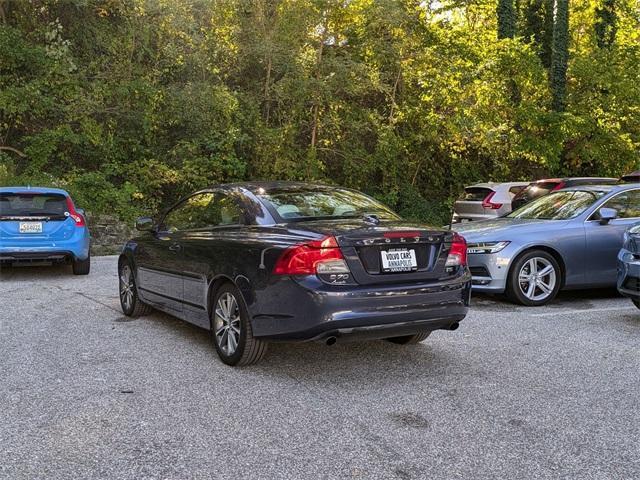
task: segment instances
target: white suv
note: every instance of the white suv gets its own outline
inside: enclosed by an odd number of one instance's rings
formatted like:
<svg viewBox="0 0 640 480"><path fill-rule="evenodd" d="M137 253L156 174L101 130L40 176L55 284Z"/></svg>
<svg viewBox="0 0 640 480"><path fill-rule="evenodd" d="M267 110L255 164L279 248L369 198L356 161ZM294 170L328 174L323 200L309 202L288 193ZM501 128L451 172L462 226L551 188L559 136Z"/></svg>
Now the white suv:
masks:
<svg viewBox="0 0 640 480"><path fill-rule="evenodd" d="M466 187L462 196L455 202L454 209L453 222L456 223L467 221L475 221L496 218L511 212L511 200L518 192L527 186L530 182L512 182L508 183L480 183Z"/></svg>

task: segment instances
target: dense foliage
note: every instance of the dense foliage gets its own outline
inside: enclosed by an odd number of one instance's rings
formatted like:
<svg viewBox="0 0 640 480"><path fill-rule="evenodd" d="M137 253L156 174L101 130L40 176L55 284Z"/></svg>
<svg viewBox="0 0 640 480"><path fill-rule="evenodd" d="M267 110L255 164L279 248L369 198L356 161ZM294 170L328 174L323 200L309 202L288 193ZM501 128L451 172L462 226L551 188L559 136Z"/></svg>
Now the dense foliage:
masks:
<svg viewBox="0 0 640 480"><path fill-rule="evenodd" d="M442 223L462 185L475 181L531 179L545 175L619 175L638 166L640 138L640 6L637 0L428 0L147 0L0 1L0 184L58 185L69 189L89 211L114 212L127 220L140 211L159 209L186 192L217 182L252 179L294 179L333 182L361 189L386 201L404 215ZM554 35L554 4L568 5L568 27ZM553 108L552 83L562 81L561 108ZM568 50L552 63L553 45L561 41L564 34ZM499 15L504 15L503 31L498 35Z"/></svg>

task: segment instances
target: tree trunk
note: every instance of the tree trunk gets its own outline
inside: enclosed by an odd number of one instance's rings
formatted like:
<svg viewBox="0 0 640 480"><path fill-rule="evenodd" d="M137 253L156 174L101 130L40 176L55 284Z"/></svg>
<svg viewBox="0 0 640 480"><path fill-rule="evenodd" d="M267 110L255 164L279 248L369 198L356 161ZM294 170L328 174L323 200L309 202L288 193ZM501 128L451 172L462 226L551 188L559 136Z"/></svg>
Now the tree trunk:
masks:
<svg viewBox="0 0 640 480"><path fill-rule="evenodd" d="M498 0L497 8L498 30L497 35L498 39L509 38L514 38L516 31L516 12L514 0Z"/></svg>
<svg viewBox="0 0 640 480"><path fill-rule="evenodd" d="M596 41L599 48L608 48L614 44L617 31L617 21L616 0L600 0L600 4L595 11L595 20L594 27L596 35Z"/></svg>
<svg viewBox="0 0 640 480"><path fill-rule="evenodd" d="M550 76L550 81L552 93L552 107L554 111L559 112L565 111L567 74L569 34L568 30L569 26L569 0L556 0L555 17L553 36L553 43L552 58Z"/></svg>

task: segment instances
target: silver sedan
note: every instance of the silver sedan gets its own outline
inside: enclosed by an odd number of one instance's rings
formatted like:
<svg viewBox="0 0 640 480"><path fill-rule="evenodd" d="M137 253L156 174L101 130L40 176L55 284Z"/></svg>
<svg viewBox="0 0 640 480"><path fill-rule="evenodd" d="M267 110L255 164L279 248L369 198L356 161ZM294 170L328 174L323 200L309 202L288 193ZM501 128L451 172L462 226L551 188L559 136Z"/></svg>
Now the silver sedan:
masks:
<svg viewBox="0 0 640 480"><path fill-rule="evenodd" d="M494 293L506 293L511 300L529 306L543 305L554 299L560 289L572 289L616 286L616 258L623 241L623 235L628 226L640 220L640 183L628 185L584 186L565 189L540 198L503 217L493 220L455 225L454 229L464 236L468 244L468 260L473 279L473 290Z"/></svg>

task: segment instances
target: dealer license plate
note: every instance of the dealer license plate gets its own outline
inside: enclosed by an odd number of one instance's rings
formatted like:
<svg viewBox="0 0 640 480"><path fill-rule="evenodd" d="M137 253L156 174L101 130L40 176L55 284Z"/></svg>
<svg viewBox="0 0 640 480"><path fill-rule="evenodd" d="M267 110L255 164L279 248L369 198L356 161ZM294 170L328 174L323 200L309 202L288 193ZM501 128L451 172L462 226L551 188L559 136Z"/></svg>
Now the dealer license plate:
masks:
<svg viewBox="0 0 640 480"><path fill-rule="evenodd" d="M407 272L417 270L417 263L415 251L414 249L395 249L381 250L382 272Z"/></svg>

